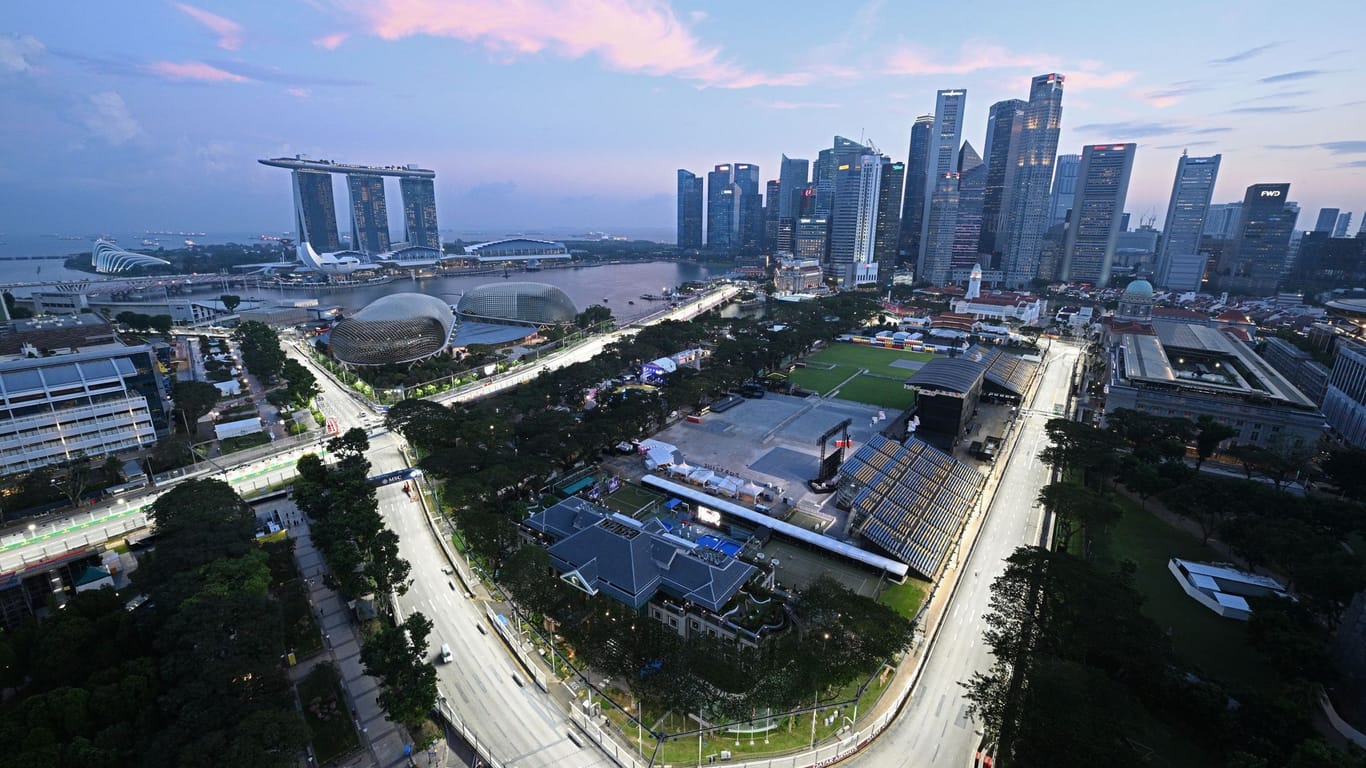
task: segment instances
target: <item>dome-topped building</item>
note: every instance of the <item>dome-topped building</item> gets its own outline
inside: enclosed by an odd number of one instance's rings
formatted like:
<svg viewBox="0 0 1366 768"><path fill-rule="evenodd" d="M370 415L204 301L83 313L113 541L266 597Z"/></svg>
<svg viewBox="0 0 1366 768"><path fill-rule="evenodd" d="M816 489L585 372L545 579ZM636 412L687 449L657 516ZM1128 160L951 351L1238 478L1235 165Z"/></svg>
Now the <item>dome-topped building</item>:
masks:
<svg viewBox="0 0 1366 768"><path fill-rule="evenodd" d="M1150 323L1152 319L1152 312L1155 301L1155 292L1153 286L1148 280L1140 278L1131 281L1120 298L1116 316L1117 320L1146 323Z"/></svg>
<svg viewBox="0 0 1366 768"><path fill-rule="evenodd" d="M415 293L396 293L377 299L350 317L337 323L331 330L330 339L333 355L343 364L363 366L408 363L434 356L447 348L455 321L450 305L437 297Z"/></svg>
<svg viewBox="0 0 1366 768"><path fill-rule="evenodd" d="M457 304L457 311L461 318L487 322L510 322L540 325L556 325L572 323L578 312L572 300L559 288L548 284L525 282L503 282L480 286L464 294Z"/></svg>

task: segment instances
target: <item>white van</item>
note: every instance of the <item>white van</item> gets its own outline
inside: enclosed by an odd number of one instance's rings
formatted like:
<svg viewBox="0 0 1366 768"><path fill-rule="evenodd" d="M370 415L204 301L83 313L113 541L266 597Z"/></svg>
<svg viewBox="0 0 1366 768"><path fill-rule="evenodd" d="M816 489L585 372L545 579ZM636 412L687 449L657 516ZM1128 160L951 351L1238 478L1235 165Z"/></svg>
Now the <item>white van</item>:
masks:
<svg viewBox="0 0 1366 768"><path fill-rule="evenodd" d="M440 658L443 663L451 663L453 660L453 654L449 645L442 643L440 650Z"/></svg>

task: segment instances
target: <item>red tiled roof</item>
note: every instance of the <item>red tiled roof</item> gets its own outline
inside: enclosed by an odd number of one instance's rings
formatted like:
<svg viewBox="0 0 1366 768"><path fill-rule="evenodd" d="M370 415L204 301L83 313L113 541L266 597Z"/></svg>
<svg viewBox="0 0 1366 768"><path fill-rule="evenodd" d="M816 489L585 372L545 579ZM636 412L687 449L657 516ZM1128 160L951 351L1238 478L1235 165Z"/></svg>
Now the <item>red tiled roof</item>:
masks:
<svg viewBox="0 0 1366 768"><path fill-rule="evenodd" d="M1251 338L1245 329L1238 327L1221 327L1220 330L1230 336L1241 341L1247 342L1251 341Z"/></svg>

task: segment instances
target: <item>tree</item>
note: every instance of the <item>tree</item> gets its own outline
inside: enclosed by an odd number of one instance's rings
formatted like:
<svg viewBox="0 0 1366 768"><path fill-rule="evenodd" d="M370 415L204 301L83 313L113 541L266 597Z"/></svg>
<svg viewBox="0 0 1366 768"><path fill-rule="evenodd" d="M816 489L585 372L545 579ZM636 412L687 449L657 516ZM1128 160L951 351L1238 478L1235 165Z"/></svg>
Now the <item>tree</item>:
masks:
<svg viewBox="0 0 1366 768"><path fill-rule="evenodd" d="M1197 475L1189 481L1163 494L1163 501L1170 510L1193 521L1201 528L1201 544L1206 544L1228 516L1237 508L1238 494L1234 485L1228 481L1203 475Z"/></svg>
<svg viewBox="0 0 1366 768"><path fill-rule="evenodd" d="M305 404L322 391L315 376L302 364L290 358L284 361L282 368L282 374L286 382L287 391L289 398L293 403L301 405Z"/></svg>
<svg viewBox="0 0 1366 768"><path fill-rule="evenodd" d="M63 465L56 484L71 506L77 506L86 490L92 486L98 477L98 470L93 465L90 457L83 452L79 452Z"/></svg>
<svg viewBox="0 0 1366 768"><path fill-rule="evenodd" d="M1052 418L1044 425L1052 443L1040 453L1041 460L1058 469L1077 469L1082 471L1088 485L1094 483L1099 489L1104 490L1107 477L1119 466L1119 451L1122 441L1121 437L1113 432L1095 429L1089 425L1063 418Z"/></svg>
<svg viewBox="0 0 1366 768"><path fill-rule="evenodd" d="M212 410L221 394L218 388L206 382L190 381L176 381L173 387L172 396L177 410L182 415L182 425L191 436L195 431L194 427L201 418Z"/></svg>
<svg viewBox="0 0 1366 768"><path fill-rule="evenodd" d="M414 612L399 625L383 628L365 643L361 652L361 659L367 673L379 679L383 689L378 697L381 705L393 720L413 727L422 722L435 705L437 693L436 672L427 655L429 645L427 640L433 625L421 612Z"/></svg>
<svg viewBox="0 0 1366 768"><path fill-rule="evenodd" d="M149 319L147 327L163 335L168 334L172 328L174 322L172 316L167 314L158 314Z"/></svg>
<svg viewBox="0 0 1366 768"><path fill-rule="evenodd" d="M342 434L329 440L327 444L328 451L337 454L344 460L349 458L353 459L362 457L369 447L368 438L366 431L358 427L353 427Z"/></svg>
<svg viewBox="0 0 1366 768"><path fill-rule="evenodd" d="M1345 447L1332 451L1323 465L1323 471L1344 496L1355 501L1366 501L1366 449L1351 447Z"/></svg>
<svg viewBox="0 0 1366 768"><path fill-rule="evenodd" d="M226 312L231 313L241 304L241 296L230 294L224 294L219 296L219 300L224 306Z"/></svg>
<svg viewBox="0 0 1366 768"><path fill-rule="evenodd" d="M278 335L274 329L267 324L256 321L248 321L239 325L234 331L234 337L241 346L243 362L251 373L267 384L273 382L281 373L286 357L280 346Z"/></svg>
<svg viewBox="0 0 1366 768"><path fill-rule="evenodd" d="M578 313L575 318L575 324L578 328L587 329L612 320L612 314L610 309L602 305L594 304L588 307L582 312Z"/></svg>
<svg viewBox="0 0 1366 768"><path fill-rule="evenodd" d="M1202 465L1216 450L1223 441L1237 436L1238 431L1208 415L1202 415L1197 422L1196 444L1197 456L1196 468L1199 469Z"/></svg>
<svg viewBox="0 0 1366 768"><path fill-rule="evenodd" d="M1120 509L1105 496L1098 492L1074 483L1054 482L1044 487L1038 497L1039 501L1057 517L1057 549L1069 552L1072 536L1085 530L1087 540L1084 549L1089 551L1089 542L1099 531L1113 523L1120 515Z"/></svg>

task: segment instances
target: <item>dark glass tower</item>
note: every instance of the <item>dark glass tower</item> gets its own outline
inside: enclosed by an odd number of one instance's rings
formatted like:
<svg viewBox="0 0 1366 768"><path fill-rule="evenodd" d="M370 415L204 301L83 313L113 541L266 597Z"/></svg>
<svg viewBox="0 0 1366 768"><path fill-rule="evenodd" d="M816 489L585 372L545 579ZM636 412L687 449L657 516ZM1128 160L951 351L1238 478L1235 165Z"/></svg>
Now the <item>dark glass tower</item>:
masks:
<svg viewBox="0 0 1366 768"><path fill-rule="evenodd" d="M1017 154L1015 173L1007 197L1008 206L1005 215L1005 244L1003 259L1006 283L1011 287L1026 287L1037 277L1043 236L1049 226L1049 194L1061 123L1064 76L1055 72L1034 77L1020 135L1020 150Z"/></svg>
<svg viewBox="0 0 1366 768"><path fill-rule="evenodd" d="M341 251L331 174L307 169L295 169L293 173L295 185L296 207L300 217L298 224L301 242L309 242L318 253Z"/></svg>
<svg viewBox="0 0 1366 768"><path fill-rule="evenodd" d="M352 235L352 247L367 254L379 254L390 251L390 238L383 176L360 174L348 174L347 179L351 205Z"/></svg>
<svg viewBox="0 0 1366 768"><path fill-rule="evenodd" d="M905 192L901 215L901 230L899 251L903 260L915 261L918 256L923 221L930 135L934 121L933 115L922 115L915 120L912 126L906 171Z"/></svg>
<svg viewBox="0 0 1366 768"><path fill-rule="evenodd" d="M1062 154L1057 156L1049 205L1050 210L1048 227L1065 223L1074 202L1081 156L1077 154Z"/></svg>
<svg viewBox="0 0 1366 768"><path fill-rule="evenodd" d="M832 212L834 201L835 177L838 168L843 165L849 165L857 161L860 156L874 152L871 148L841 136L835 136L831 148L820 151L814 169L812 182L816 188L815 203L815 214L828 217Z"/></svg>
<svg viewBox="0 0 1366 768"><path fill-rule="evenodd" d="M752 252L759 250L764 234L764 224L760 175L760 167L753 164L737 163L732 165L734 172L733 181L738 187L740 196L739 215L739 246L741 250Z"/></svg>
<svg viewBox="0 0 1366 768"><path fill-rule="evenodd" d="M1087 282L1099 287L1105 287L1109 281L1119 234L1123 231L1124 207L1137 145L1129 143L1109 145L1088 145L1083 148L1078 187L1064 246L1060 276L1063 281Z"/></svg>
<svg viewBox="0 0 1366 768"><path fill-rule="evenodd" d="M441 250L441 245L437 222L433 178L402 177L399 182L405 211L406 240L410 245L419 246Z"/></svg>
<svg viewBox="0 0 1366 768"><path fill-rule="evenodd" d="M779 227L779 214L778 207L781 194L779 180L773 179L766 183L763 205L763 240L761 248L766 253L774 251L777 242Z"/></svg>
<svg viewBox="0 0 1366 768"><path fill-rule="evenodd" d="M686 170L678 169L677 176L677 244L680 249L700 249L703 244L703 181L701 177Z"/></svg>
<svg viewBox="0 0 1366 768"><path fill-rule="evenodd" d="M741 245L740 228L740 203L742 195L738 185L734 183L734 165L722 164L714 167L707 177L707 220L706 245L708 249L719 253L730 254L736 252Z"/></svg>
<svg viewBox="0 0 1366 768"><path fill-rule="evenodd" d="M905 180L905 163L895 162L884 156L881 160L877 206L874 257L879 266L879 282L884 283L890 282L898 257L898 246L901 227L900 206Z"/></svg>
<svg viewBox="0 0 1366 768"><path fill-rule="evenodd" d="M950 262L951 271L963 268L969 268L980 263L981 255L982 230L985 225L984 209L985 193L990 168L977 153L969 142L964 142L958 160L959 184L955 231Z"/></svg>
<svg viewBox="0 0 1366 768"><path fill-rule="evenodd" d="M1242 205L1238 227L1230 247L1222 254L1211 282L1213 289L1237 294L1264 296L1275 292L1286 262L1298 212L1287 204L1290 185L1286 183L1253 184L1247 188Z"/></svg>
<svg viewBox="0 0 1366 768"><path fill-rule="evenodd" d="M789 158L784 154L781 159L779 178L779 194L777 214L780 219L787 218L795 218L794 207L796 203L796 196L807 186L810 168L809 160L797 158ZM773 205L771 199L768 204Z"/></svg>
<svg viewBox="0 0 1366 768"><path fill-rule="evenodd" d="M1005 245L1001 236L1003 230L1003 212L1009 208L1007 192L1011 190L1027 102L1017 99L999 101L990 107L983 160L986 167L982 186L981 225L977 252L985 254L999 254ZM960 173L967 173L967 169L960 168Z"/></svg>

